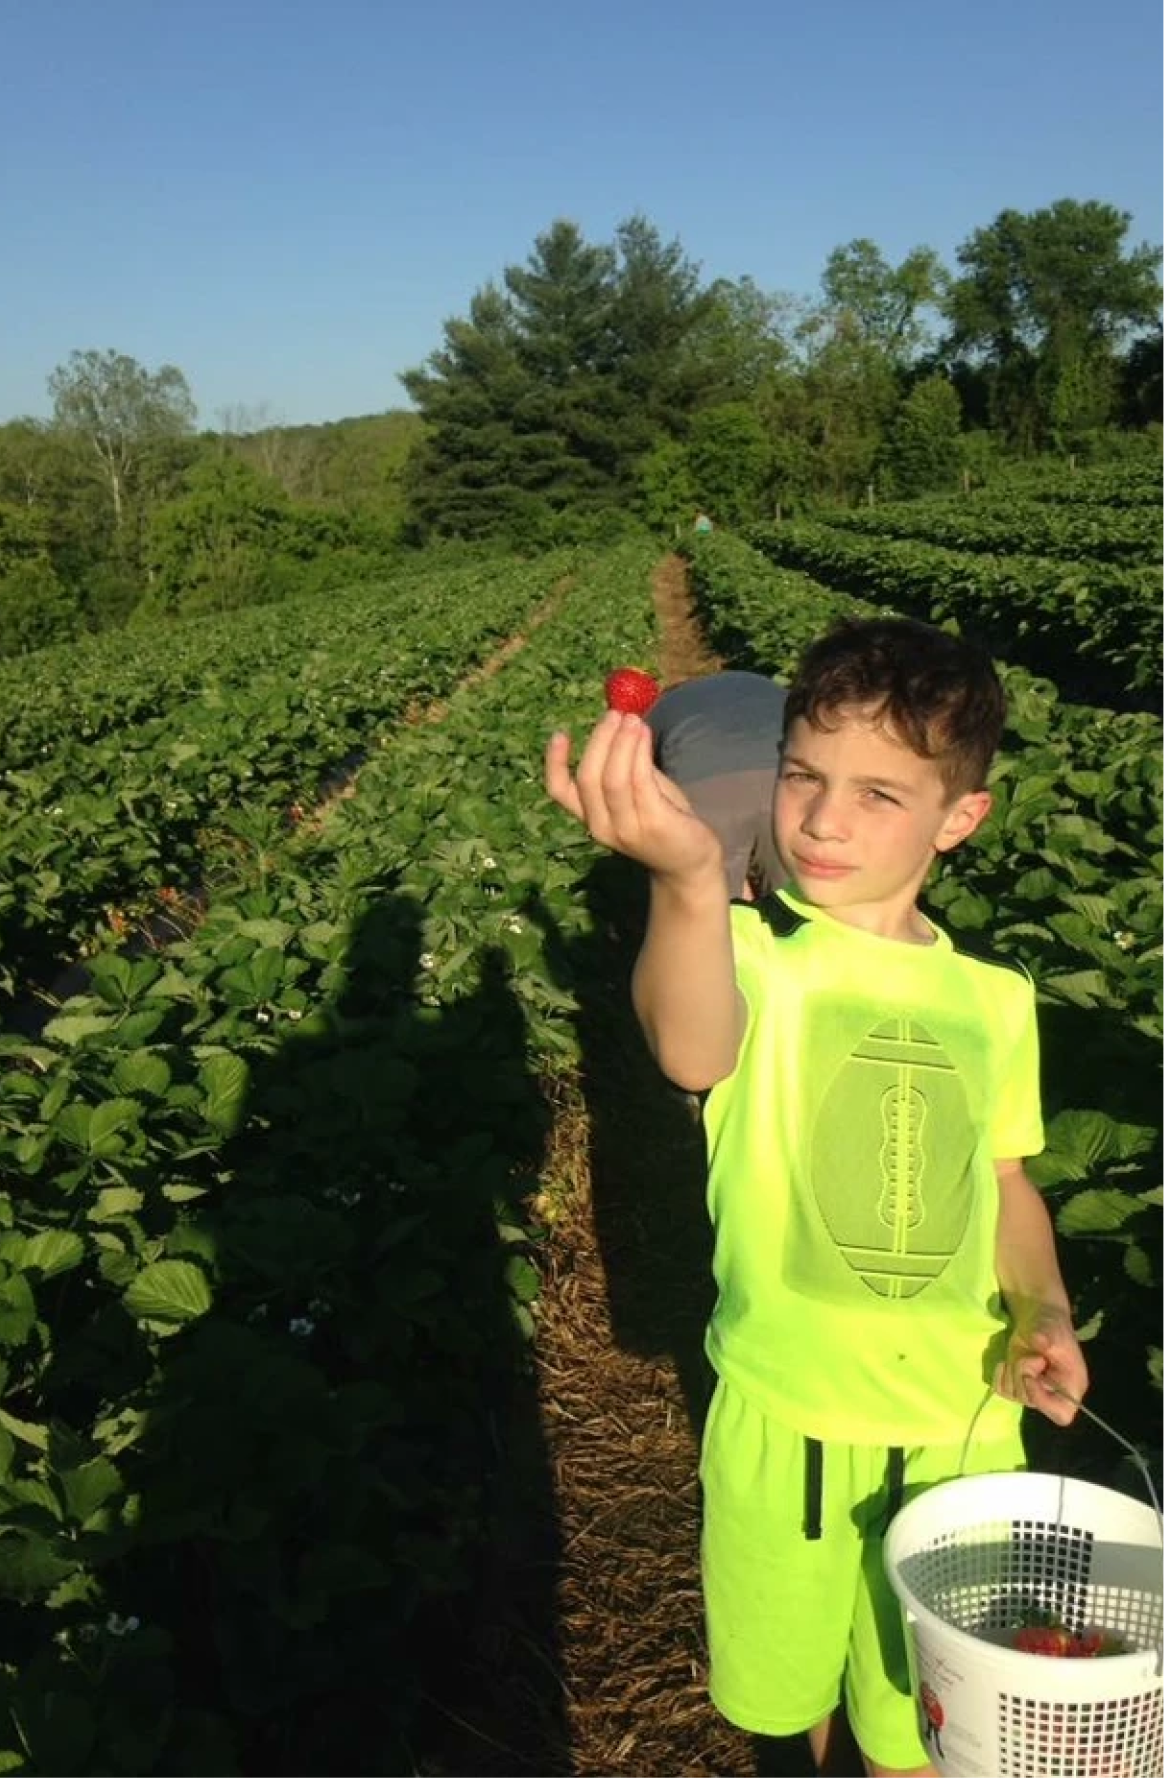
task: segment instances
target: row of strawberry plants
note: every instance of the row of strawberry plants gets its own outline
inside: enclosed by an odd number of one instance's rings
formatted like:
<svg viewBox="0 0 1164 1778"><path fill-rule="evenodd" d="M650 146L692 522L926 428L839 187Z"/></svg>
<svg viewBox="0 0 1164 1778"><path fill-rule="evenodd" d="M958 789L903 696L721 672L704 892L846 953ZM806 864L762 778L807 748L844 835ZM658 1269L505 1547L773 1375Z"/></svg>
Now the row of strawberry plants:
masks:
<svg viewBox="0 0 1164 1778"><path fill-rule="evenodd" d="M1026 499L1001 500L980 493L968 499L946 496L829 513L830 526L864 535L914 539L950 549L1004 555L1030 555L1082 562L1114 562L1136 567L1161 560L1161 523L1159 510L1093 506L1078 508Z"/></svg>
<svg viewBox="0 0 1164 1778"><path fill-rule="evenodd" d="M5 1379L0 1438L0 1766L14 1772L415 1770L425 1688L453 1645L453 1618L470 1601L499 1514L508 1445L538 1436L520 1355L538 1289L524 1202L538 1175L547 1111L539 1075L571 1061L573 1002L554 954L591 919L577 892L594 850L543 797L539 755L548 726L597 714L596 659L648 657L652 623L643 552L628 548L580 569L562 606L498 674L453 696L444 723L403 729L316 834L280 832L262 806L247 811L234 886L220 885L199 928L164 952L134 959L108 949L90 961L90 984L33 1039L11 1036L0 1043L0 1364Z"/></svg>
<svg viewBox="0 0 1164 1778"><path fill-rule="evenodd" d="M1133 462L1098 464L1073 469L1063 460L1041 458L991 474L987 487L992 493L1078 507L1089 505L1159 510L1161 468L1159 446L1146 437L1143 450Z"/></svg>
<svg viewBox="0 0 1164 1778"><path fill-rule="evenodd" d="M997 655L1051 676L1089 701L1145 708L1160 688L1158 575L1105 564L1086 566L1027 556L997 557L945 549L910 540L852 535L827 525L802 522L752 530L748 539L780 565L797 568L844 591L939 619L952 618L986 636Z"/></svg>
<svg viewBox="0 0 1164 1778"><path fill-rule="evenodd" d="M485 560L475 572L462 565L454 571L427 557L401 560L379 582L229 612L141 626L130 625L0 663L0 710L5 718L0 741L0 772L34 764L68 740L90 742L173 714L179 706L213 692L227 693L274 668L290 679L310 667L341 614L352 655L384 658L392 651L399 623L417 606L455 577L469 603L481 595L487 600L498 566Z"/></svg>
<svg viewBox="0 0 1164 1778"><path fill-rule="evenodd" d="M209 853L237 843L224 819L238 802L294 813L314 797L325 772L398 720L415 700L436 698L516 628L553 586L567 564L564 556L526 565L505 560L450 576L412 578L403 590L361 588L313 613L309 632L302 607L287 627L245 627L237 644L228 625L218 629L213 678L207 676L206 633L200 628L195 651L205 677L166 713L86 739L77 733L60 738L32 765L5 772L0 792L0 984L14 995L85 945L127 899L175 892L207 874ZM135 658L134 675L148 682L178 643L179 631L157 630L151 648ZM65 653L57 665L62 676L71 670L74 656Z"/></svg>
<svg viewBox="0 0 1164 1778"><path fill-rule="evenodd" d="M1163 1023L1160 974L1162 804L1160 719L1065 704L1050 681L1004 665L1008 707L1007 735L992 781L994 809L973 843L953 854L928 892L930 903L952 929L976 936L1023 959L1040 989L1049 1124L1047 1151L1033 1166L1054 1204L1058 1226L1072 1250L1070 1266L1080 1317L1094 1329L1106 1328L1107 1386L1120 1387L1119 1368L1144 1376L1143 1360L1127 1356L1148 1350L1150 1371L1159 1379L1159 1348L1151 1297L1157 1281L1160 1145L1157 1064ZM805 634L817 633L838 611L838 593L774 567L737 538L716 536L692 546L695 597L713 640L731 663L778 675L791 670ZM1128 1411L1146 1436L1147 1410L1140 1395ZM848 611L881 609L853 600Z"/></svg>

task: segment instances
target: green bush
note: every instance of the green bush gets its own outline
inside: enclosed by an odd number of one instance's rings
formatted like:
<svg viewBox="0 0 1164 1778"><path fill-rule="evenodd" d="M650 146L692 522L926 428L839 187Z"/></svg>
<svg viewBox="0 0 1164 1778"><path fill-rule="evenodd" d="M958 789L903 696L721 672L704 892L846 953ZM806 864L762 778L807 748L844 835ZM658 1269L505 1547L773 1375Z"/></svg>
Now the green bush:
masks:
<svg viewBox="0 0 1164 1778"><path fill-rule="evenodd" d="M13 561L0 578L0 658L14 656L75 637L83 627L78 602L62 584L46 557Z"/></svg>

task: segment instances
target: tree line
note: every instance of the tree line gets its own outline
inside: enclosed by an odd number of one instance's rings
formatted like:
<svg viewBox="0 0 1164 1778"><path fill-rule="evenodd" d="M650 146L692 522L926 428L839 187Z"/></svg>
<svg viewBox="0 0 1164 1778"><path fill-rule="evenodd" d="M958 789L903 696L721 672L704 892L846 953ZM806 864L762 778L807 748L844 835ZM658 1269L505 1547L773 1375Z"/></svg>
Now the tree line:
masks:
<svg viewBox="0 0 1164 1778"><path fill-rule="evenodd" d="M1065 199L1028 214L1007 210L957 248L954 271L923 245L893 265L871 239L853 240L830 253L815 297L765 291L750 277L706 283L678 240L665 241L647 217L629 217L604 244L562 219L538 236L528 259L480 288L425 363L400 376L415 409L289 428L264 409L234 409L204 432L183 372L168 364L152 372L118 351L77 351L48 377L53 417L0 425L0 653L11 654L89 629L240 605L382 572L389 554L453 538L529 548L605 535L642 523L666 535L701 509L728 526L880 495L907 495L984 480L999 461L1051 451L1089 458L1115 453L1161 417L1160 251L1126 242L1131 217L1106 203Z"/></svg>
<svg viewBox="0 0 1164 1778"><path fill-rule="evenodd" d="M664 529L702 507L727 525L866 497L870 489L905 496L985 476L1000 457L1048 452L1093 456L1118 448L1122 433L1160 418L1159 250L1126 244L1130 216L1103 202L1063 200L1033 214L1005 211L959 246L952 273L929 247L917 247L896 266L867 238L838 247L826 260L819 296L805 301L764 291L750 278L701 284L697 267L642 216L622 224L612 244L593 244L570 222L559 221L538 238L529 259L475 293L467 316L446 322L442 347L402 378L426 427L406 473L410 523L417 537L506 535L527 544L610 524L631 512Z"/></svg>
<svg viewBox="0 0 1164 1778"><path fill-rule="evenodd" d="M264 410L233 410L216 430L196 432L194 403L184 375L172 365L151 372L123 353L77 351L48 379L54 407L51 421L19 419L0 426L0 658L118 624L223 610L381 573L397 543L403 512L400 472L421 426L417 416L404 412L360 417L322 426L288 427L276 424Z"/></svg>

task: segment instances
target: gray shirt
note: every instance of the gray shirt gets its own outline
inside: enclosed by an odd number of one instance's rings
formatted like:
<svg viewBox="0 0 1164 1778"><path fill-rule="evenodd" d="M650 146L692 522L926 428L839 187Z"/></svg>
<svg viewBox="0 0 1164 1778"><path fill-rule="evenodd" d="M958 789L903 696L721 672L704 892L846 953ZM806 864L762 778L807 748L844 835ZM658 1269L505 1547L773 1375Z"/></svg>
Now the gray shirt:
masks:
<svg viewBox="0 0 1164 1778"><path fill-rule="evenodd" d="M655 759L660 769L684 790L700 818L715 830L723 846L731 894L741 896L750 865L756 870L763 891L784 880L772 838L772 806L784 720L786 688L761 675L744 671L728 671L687 681L665 692L644 717L655 737Z"/></svg>

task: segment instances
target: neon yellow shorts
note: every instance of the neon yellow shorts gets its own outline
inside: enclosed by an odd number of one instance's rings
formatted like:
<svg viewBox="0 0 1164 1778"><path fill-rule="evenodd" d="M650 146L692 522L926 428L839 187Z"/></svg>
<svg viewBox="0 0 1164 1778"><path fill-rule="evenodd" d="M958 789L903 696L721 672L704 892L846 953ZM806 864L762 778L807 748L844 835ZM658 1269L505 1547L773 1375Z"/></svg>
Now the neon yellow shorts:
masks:
<svg viewBox="0 0 1164 1778"><path fill-rule="evenodd" d="M893 1464L887 1448L826 1443L813 1456L801 1434L767 1417L719 1381L706 1422L701 1467L703 1494L702 1563L712 1702L726 1719L753 1734L795 1736L830 1716L843 1699L858 1746L873 1763L907 1769L928 1763L912 1698L900 1608L883 1569L883 1536L891 1496ZM988 1444L909 1448L902 1454L901 1501L956 1475L1022 1469L1025 1464L1016 1411L1014 1435ZM806 1511L810 1521L819 1499L820 1537L806 1536Z"/></svg>

